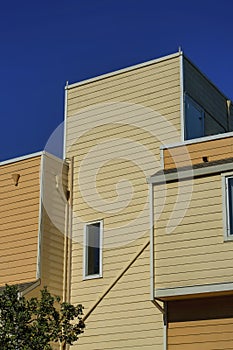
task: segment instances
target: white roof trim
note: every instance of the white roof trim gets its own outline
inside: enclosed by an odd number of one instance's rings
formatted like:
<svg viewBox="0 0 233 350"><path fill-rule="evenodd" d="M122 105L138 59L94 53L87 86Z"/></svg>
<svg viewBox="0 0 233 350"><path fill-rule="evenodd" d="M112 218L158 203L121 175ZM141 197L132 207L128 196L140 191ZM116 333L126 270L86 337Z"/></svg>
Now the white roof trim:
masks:
<svg viewBox="0 0 233 350"><path fill-rule="evenodd" d="M0 166L9 164L25 160L35 157L45 155L58 161L63 162L64 160L46 151L41 151L37 152L14 158L13 158L0 162Z"/></svg>
<svg viewBox="0 0 233 350"><path fill-rule="evenodd" d="M37 152L30 154L26 154L28 155L21 156L14 158L13 158L0 162L0 166L3 165L4 165L8 164L13 163L24 160L35 157L40 156L45 152L43 151L39 151L41 152Z"/></svg>
<svg viewBox="0 0 233 350"><path fill-rule="evenodd" d="M215 284L201 285L182 287L169 288L159 289L155 289L155 298L166 298L178 296L185 296L197 294L212 293L231 291L233 291L233 282L228 282L230 283L219 283Z"/></svg>
<svg viewBox="0 0 233 350"><path fill-rule="evenodd" d="M184 141L166 145L162 145L161 144L160 149L167 149L184 146L187 145L193 144L210 141L212 140L225 139L223 138L233 137L233 132L227 132L229 133L215 134L217 135L206 136L189 140Z"/></svg>
<svg viewBox="0 0 233 350"><path fill-rule="evenodd" d="M107 78L112 76L127 72L133 70L143 67L153 64L180 56L181 54L182 56L182 52L178 52L173 54L172 54L155 59L138 64L131 66L118 70L104 74L88 79L75 83L65 86L65 89L71 89L81 85L87 84L92 82Z"/></svg>

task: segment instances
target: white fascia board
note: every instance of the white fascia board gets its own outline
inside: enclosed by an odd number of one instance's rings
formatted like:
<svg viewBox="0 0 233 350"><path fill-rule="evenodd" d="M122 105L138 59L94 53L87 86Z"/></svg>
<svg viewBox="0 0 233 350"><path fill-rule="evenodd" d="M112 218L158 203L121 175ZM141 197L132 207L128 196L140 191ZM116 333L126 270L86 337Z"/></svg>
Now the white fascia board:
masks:
<svg viewBox="0 0 233 350"><path fill-rule="evenodd" d="M29 154L22 156L14 158L13 158L0 162L0 166L3 165L9 164L21 161L35 157L40 156L45 152L42 151L38 151L40 152L34 152L36 153Z"/></svg>
<svg viewBox="0 0 233 350"><path fill-rule="evenodd" d="M118 70L108 73L104 74L88 79L75 83L65 86L65 89L69 89L68 90L76 87L96 81L100 80L116 75L130 71L147 66L160 62L174 58L179 56L182 55L182 52L177 52L172 54L155 59L131 66Z"/></svg>
<svg viewBox="0 0 233 350"><path fill-rule="evenodd" d="M160 148L162 150L167 149L184 146L192 144L195 144L209 141L213 140L217 140L226 138L233 137L233 132L227 132L229 133L215 134L217 135L206 136L189 140L184 141L166 145L161 145Z"/></svg>
<svg viewBox="0 0 233 350"><path fill-rule="evenodd" d="M205 176L233 170L233 163L223 163L225 164L214 165L201 168L193 169L191 166L189 169L181 171L180 172L178 168L178 171L174 173L163 174L159 175L155 175L147 179L147 182L155 185L172 181L177 181L186 179L190 178L194 178L200 176Z"/></svg>
<svg viewBox="0 0 233 350"><path fill-rule="evenodd" d="M182 287L169 288L159 289L155 289L155 298L161 299L166 298L172 298L182 296L199 295L197 294L213 293L228 292L232 291L233 293L233 282L228 282L230 283L221 283L205 285L201 285Z"/></svg>
<svg viewBox="0 0 233 350"><path fill-rule="evenodd" d="M181 141L183 142L185 138L185 125L184 108L184 69L183 58L183 54L181 54L180 57L180 117L181 135Z"/></svg>
<svg viewBox="0 0 233 350"><path fill-rule="evenodd" d="M67 80L65 88L64 105L64 116L63 133L63 159L67 158L66 157L66 146L67 130L67 119L68 103L68 93L67 89L68 85L68 81Z"/></svg>
<svg viewBox="0 0 233 350"><path fill-rule="evenodd" d="M58 161L63 162L63 159L56 156L46 151L41 151L37 152L21 156L13 158L0 162L0 166L9 164L25 160L36 157L40 156L45 155Z"/></svg>

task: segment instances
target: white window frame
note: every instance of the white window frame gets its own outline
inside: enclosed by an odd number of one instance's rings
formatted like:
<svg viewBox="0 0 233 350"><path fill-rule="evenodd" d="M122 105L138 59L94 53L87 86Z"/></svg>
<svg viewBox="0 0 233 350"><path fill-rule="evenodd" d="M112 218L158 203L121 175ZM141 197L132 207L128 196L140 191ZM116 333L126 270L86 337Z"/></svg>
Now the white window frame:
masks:
<svg viewBox="0 0 233 350"><path fill-rule="evenodd" d="M101 278L103 275L103 220L96 220L98 221L94 221L85 223L84 228L84 237L83 258L83 279L85 280L90 279ZM88 268L88 261L87 242L87 227L90 225L95 224L98 223L100 224L100 248L99 246L100 251L99 262L99 273L97 274L89 275L87 274Z"/></svg>
<svg viewBox="0 0 233 350"><path fill-rule="evenodd" d="M230 221L229 202L229 197L228 184L228 180L229 178L233 178L233 172L228 173L222 174L222 187L223 207L223 220L224 240L227 241L233 241L233 231L231 234L230 231Z"/></svg>

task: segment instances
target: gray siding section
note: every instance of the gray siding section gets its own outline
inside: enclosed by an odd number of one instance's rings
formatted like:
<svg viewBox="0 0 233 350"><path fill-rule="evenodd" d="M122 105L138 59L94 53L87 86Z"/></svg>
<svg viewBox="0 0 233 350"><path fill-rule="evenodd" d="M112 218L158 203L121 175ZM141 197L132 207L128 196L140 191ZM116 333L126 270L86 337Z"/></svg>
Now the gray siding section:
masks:
<svg viewBox="0 0 233 350"><path fill-rule="evenodd" d="M188 60L184 57L184 92L188 95L201 106L202 106L205 111L205 134L206 136L225 132L229 131L228 121L227 114L227 109L226 98L205 76Z"/></svg>

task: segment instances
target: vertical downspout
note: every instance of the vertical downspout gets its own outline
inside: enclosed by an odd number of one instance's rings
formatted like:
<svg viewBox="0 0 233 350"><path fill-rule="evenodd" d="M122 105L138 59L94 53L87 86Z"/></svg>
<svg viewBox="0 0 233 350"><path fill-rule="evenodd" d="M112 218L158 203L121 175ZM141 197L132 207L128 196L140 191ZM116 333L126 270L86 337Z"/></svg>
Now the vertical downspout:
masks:
<svg viewBox="0 0 233 350"><path fill-rule="evenodd" d="M71 275L71 248L72 240L71 242L72 218L72 199L73 177L73 156L72 158L68 164L69 164L68 169L68 185L66 209L65 218L66 222L65 223L65 236L64 259L64 275L63 284L64 282L63 289L63 301L68 302L70 302L70 297ZM69 349L69 345L64 343L60 345L60 350L62 350Z"/></svg>
<svg viewBox="0 0 233 350"><path fill-rule="evenodd" d="M64 256L63 281L63 301L67 301L67 272L68 264L67 266L68 253L67 248L68 250L68 233L69 227L68 229L69 215L69 208L68 201L67 199L65 210L65 229L64 236L65 234L64 241ZM63 136L63 159L65 162L66 156L66 133L67 113L67 106L68 96L67 90L68 82L67 80L65 88L64 105L64 115ZM69 173L69 169L68 167L68 171Z"/></svg>
<svg viewBox="0 0 233 350"><path fill-rule="evenodd" d="M68 204L69 199L67 197L67 201L65 207L65 220L64 245L64 250L63 275L63 302L67 302L67 293L68 283L67 279L68 271L67 272L68 266L68 243L69 221L69 202ZM69 172L69 169L68 170Z"/></svg>
<svg viewBox="0 0 233 350"><path fill-rule="evenodd" d="M72 231L73 211L73 184L74 164L74 158L73 156L70 160L69 173L69 188L70 194L68 204L69 212L68 231L68 251L67 270L67 301L70 302L70 298L71 298L70 294L71 284L71 271L72 265L71 267L72 261L72 257L71 259L72 251Z"/></svg>
<svg viewBox="0 0 233 350"><path fill-rule="evenodd" d="M183 53L184 52L180 51L180 88L180 113L181 131L181 141L183 142L185 139L185 128L184 103L184 70L183 57Z"/></svg>
<svg viewBox="0 0 233 350"><path fill-rule="evenodd" d="M69 293L70 295L69 286L69 274L70 276L69 267L69 228L70 208L69 203L70 197L67 201L66 205L65 220L66 220L65 225L65 232L64 253L64 268L63 289L63 301L69 301ZM68 94L68 81L66 81L65 91L64 106L64 118L63 139L63 160L67 159L66 158L66 148L67 116ZM60 350L65 350L66 348L66 344L60 344ZM69 173L69 167L68 169L68 175Z"/></svg>

